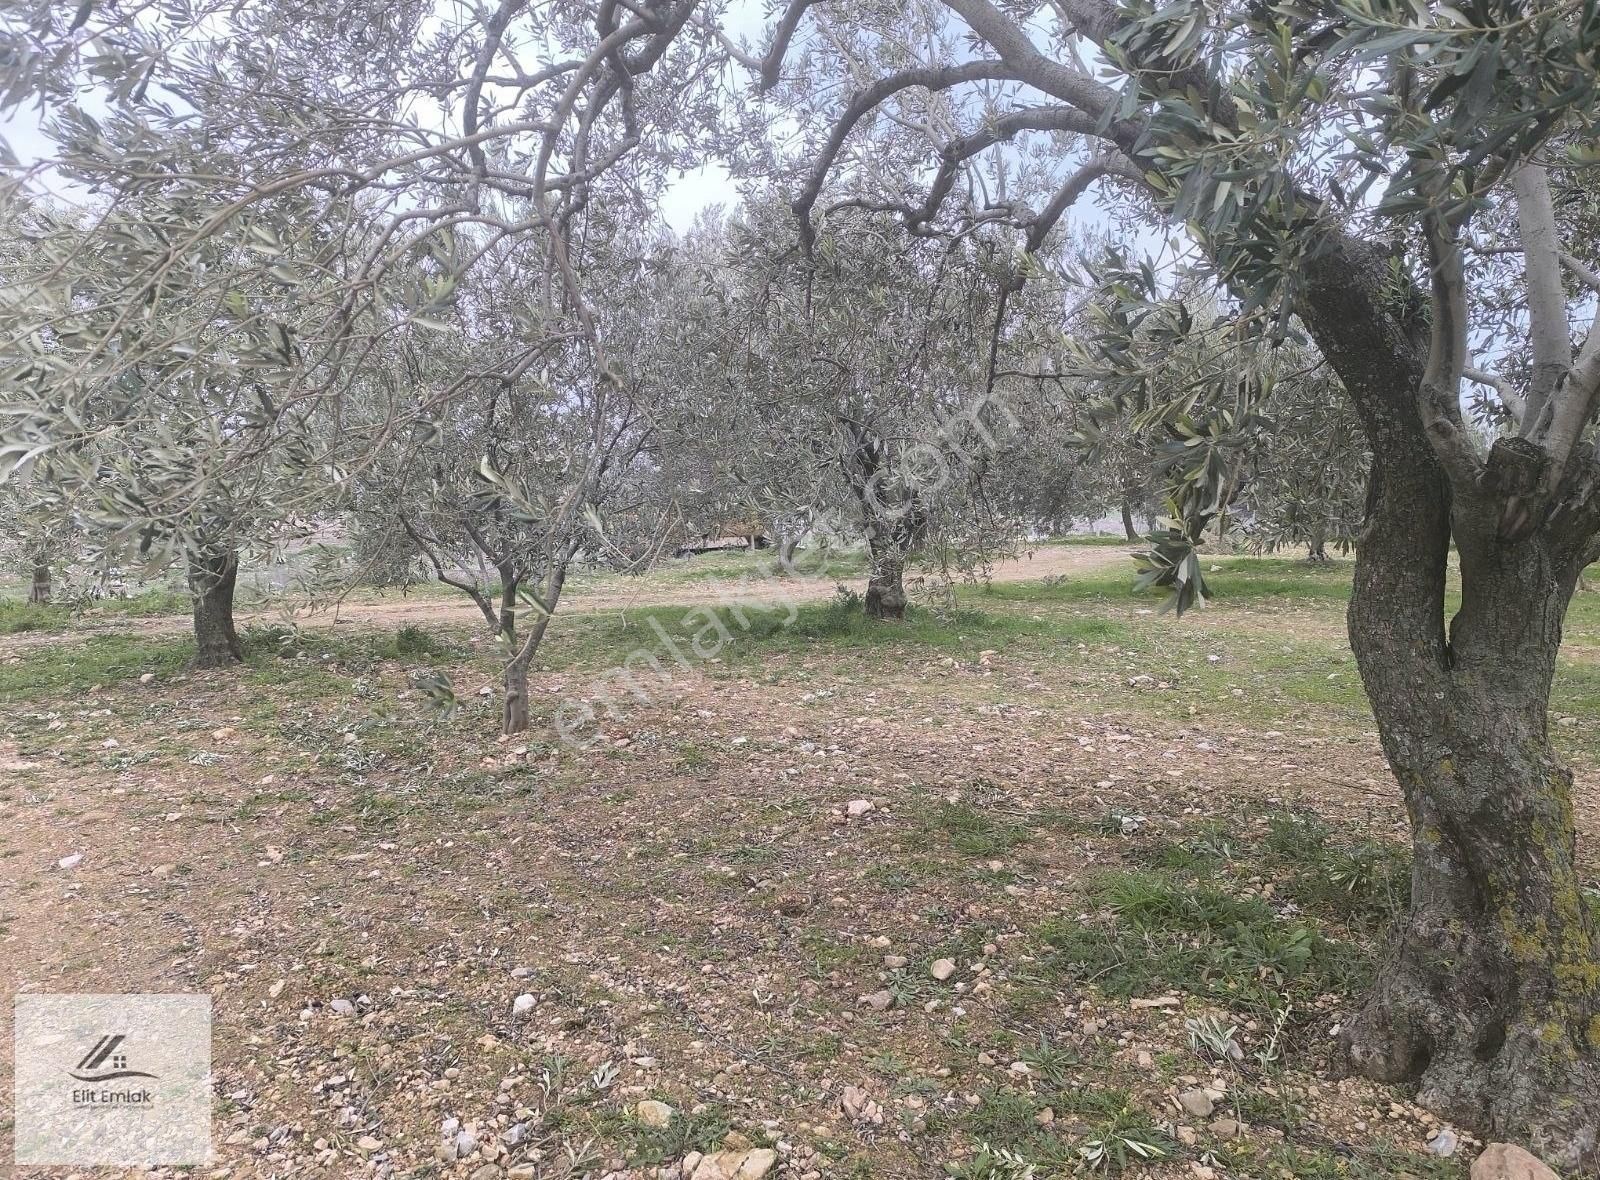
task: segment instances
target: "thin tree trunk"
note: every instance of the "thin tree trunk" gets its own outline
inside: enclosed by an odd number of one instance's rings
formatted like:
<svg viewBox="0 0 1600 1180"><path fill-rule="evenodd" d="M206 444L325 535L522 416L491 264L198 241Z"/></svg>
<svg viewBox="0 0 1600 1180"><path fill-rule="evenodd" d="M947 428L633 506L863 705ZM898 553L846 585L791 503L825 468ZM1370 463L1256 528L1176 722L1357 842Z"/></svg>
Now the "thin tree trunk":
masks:
<svg viewBox="0 0 1600 1180"><path fill-rule="evenodd" d="M42 559L36 559L33 563L28 603L35 605L48 605L52 597L52 572L49 563Z"/></svg>
<svg viewBox="0 0 1600 1180"><path fill-rule="evenodd" d="M559 601L571 556L569 552L552 568L548 580L548 587L537 609L537 616L505 667L503 675L504 701L502 716L502 732L507 735L525 732L530 726L530 712L528 678L531 664Z"/></svg>
<svg viewBox="0 0 1600 1180"><path fill-rule="evenodd" d="M193 602L193 622L197 646L196 665L203 668L219 667L242 661L242 648L234 625L233 611L238 565L237 552L230 550L203 550L190 554L188 561L188 584Z"/></svg>
<svg viewBox="0 0 1600 1180"><path fill-rule="evenodd" d="M1308 548L1307 562L1312 563L1325 563L1330 560L1326 552L1326 540L1324 535L1320 530L1313 533L1307 542Z"/></svg>
<svg viewBox="0 0 1600 1180"><path fill-rule="evenodd" d="M520 576L508 565L501 565L498 570L500 581L500 597L498 619L495 625L497 629L497 636L509 644L516 644L516 620L518 595L520 584Z"/></svg>
<svg viewBox="0 0 1600 1180"><path fill-rule="evenodd" d="M1124 498L1121 504L1121 516L1126 538L1130 541L1139 541L1139 535L1133 519L1132 507L1128 499Z"/></svg>

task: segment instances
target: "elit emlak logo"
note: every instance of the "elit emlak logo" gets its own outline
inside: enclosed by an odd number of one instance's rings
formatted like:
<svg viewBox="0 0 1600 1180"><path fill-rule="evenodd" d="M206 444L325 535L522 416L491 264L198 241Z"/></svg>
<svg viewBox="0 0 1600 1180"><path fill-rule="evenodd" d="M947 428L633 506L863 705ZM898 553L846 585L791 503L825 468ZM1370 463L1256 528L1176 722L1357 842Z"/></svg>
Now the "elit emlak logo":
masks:
<svg viewBox="0 0 1600 1180"><path fill-rule="evenodd" d="M123 1050L127 1034L105 1034L99 1039L67 1074L78 1081L98 1084L134 1078L155 1080L159 1075L129 1067L128 1054ZM78 1106L119 1106L142 1107L152 1104L153 1096L149 1089L135 1086L126 1086L115 1088L73 1088L72 1103Z"/></svg>

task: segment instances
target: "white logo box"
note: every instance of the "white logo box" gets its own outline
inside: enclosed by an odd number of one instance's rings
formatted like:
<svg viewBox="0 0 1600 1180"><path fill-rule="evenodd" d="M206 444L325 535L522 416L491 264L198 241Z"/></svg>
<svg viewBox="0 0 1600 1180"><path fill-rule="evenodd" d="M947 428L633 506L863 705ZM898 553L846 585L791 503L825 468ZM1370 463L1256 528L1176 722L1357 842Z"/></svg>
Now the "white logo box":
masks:
<svg viewBox="0 0 1600 1180"><path fill-rule="evenodd" d="M200 1165L211 1160L211 997L191 994L34 994L17 996L14 1005L14 1057L15 1163L19 1165Z"/></svg>

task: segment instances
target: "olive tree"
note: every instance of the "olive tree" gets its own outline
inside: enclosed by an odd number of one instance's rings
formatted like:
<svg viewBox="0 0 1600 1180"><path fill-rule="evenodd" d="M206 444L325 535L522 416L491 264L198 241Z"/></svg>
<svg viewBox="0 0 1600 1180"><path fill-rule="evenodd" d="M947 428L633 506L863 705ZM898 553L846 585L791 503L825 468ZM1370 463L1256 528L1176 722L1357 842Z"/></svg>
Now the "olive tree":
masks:
<svg viewBox="0 0 1600 1180"><path fill-rule="evenodd" d="M794 223L768 203L757 203L730 227L727 249L736 261L716 276L722 284L711 378L721 393L709 404L728 407L739 439L757 443L729 461L747 487L779 483L798 518L846 520L867 544L869 567L864 610L873 618L900 618L908 605L904 578L908 561L921 556L947 577L967 572L1016 539L1017 526L982 495L990 461L1018 424L996 375L1027 347L1024 298L1010 300L1008 243L989 234L904 243L881 212L855 210L834 220L813 241L810 255L799 249Z"/></svg>
<svg viewBox="0 0 1600 1180"><path fill-rule="evenodd" d="M1352 1068L1385 1081L1414 1083L1424 1103L1489 1134L1524 1139L1557 1165L1592 1165L1600 1156L1600 958L1576 863L1570 773L1550 750L1546 712L1565 608L1600 534L1600 464L1590 440L1600 384L1600 333L1593 321L1595 274L1564 218L1563 193L1586 188L1595 109L1600 10L1577 0L1537 6L1488 0L1455 7L1409 0L1117 6L1104 0L1065 0L1021 15L990 0L944 0L935 7L960 32L913 62L886 66L837 102L796 205L809 215L849 137L907 95L989 88L983 124L944 136L940 161L958 163L1002 138L1069 128L1082 142L1063 158L1061 200L1017 215L1043 225L1097 178L1126 187L1125 205L1181 221L1245 332L1276 340L1302 329L1329 364L1362 424L1372 465L1349 617L1350 636L1384 746L1413 820L1412 902L1363 1010L1343 1025L1339 1042ZM803 41L811 0L792 0L763 67L767 84L836 73L837 34ZM1504 368L1476 331L1480 271L1502 267L1517 289L1527 363ZM1504 383L1509 429L1485 447L1462 420L1463 383L1481 371ZM1446 573L1452 543L1460 553L1462 602L1447 614ZM935 187L927 205L908 203L907 224L923 224L948 195ZM1489 232L1494 255L1476 250L1477 224Z"/></svg>

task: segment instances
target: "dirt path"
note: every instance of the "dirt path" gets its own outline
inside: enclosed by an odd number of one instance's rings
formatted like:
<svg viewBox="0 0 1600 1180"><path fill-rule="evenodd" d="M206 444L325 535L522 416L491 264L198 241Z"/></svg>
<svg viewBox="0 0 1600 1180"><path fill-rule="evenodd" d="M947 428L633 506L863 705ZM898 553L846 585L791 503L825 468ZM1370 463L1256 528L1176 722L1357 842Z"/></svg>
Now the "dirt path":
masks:
<svg viewBox="0 0 1600 1180"><path fill-rule="evenodd" d="M841 580L833 578L756 578L666 582L646 576L621 591L612 585L590 588L581 581L569 587L562 604L563 614L592 614L665 604L699 605L762 602L813 602L831 598ZM244 611L237 618L241 625L292 621L297 626L355 625L382 629L433 624L469 626L482 619L479 610L466 596L394 596L345 602L335 607L300 608L290 611ZM1127 566L1134 547L1048 546L1018 558L1000 561L991 569L991 582L1021 582ZM170 615L84 622L69 632L28 632L0 637L0 659L36 648L105 634L132 633L147 636L179 635L191 629L188 616ZM851 577L846 584L860 583L860 577Z"/></svg>

